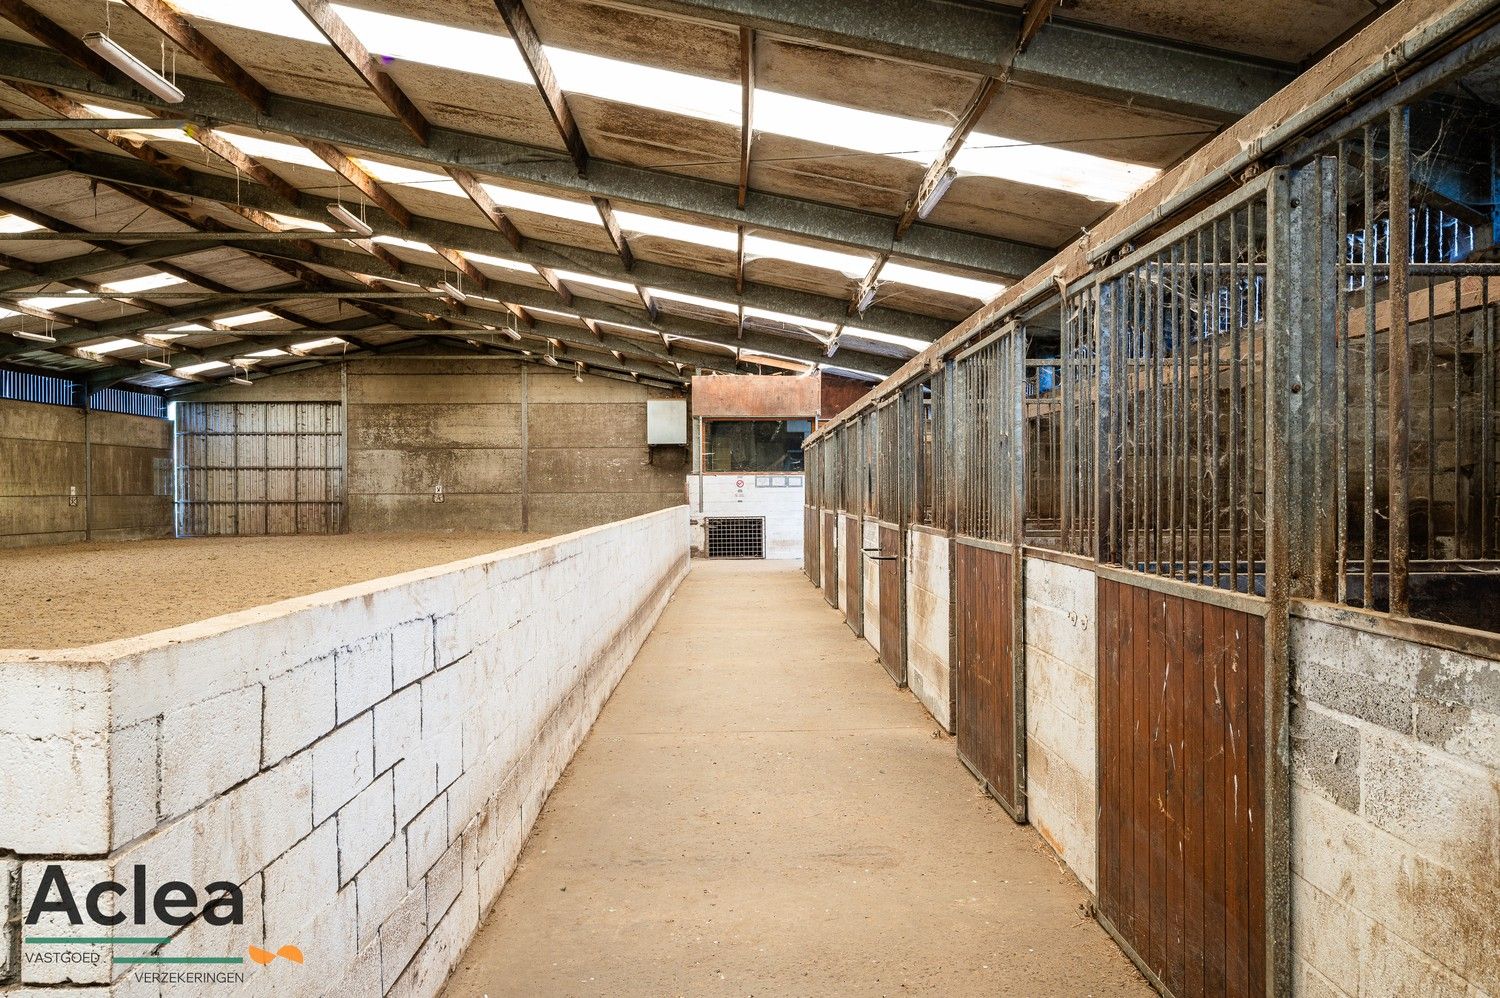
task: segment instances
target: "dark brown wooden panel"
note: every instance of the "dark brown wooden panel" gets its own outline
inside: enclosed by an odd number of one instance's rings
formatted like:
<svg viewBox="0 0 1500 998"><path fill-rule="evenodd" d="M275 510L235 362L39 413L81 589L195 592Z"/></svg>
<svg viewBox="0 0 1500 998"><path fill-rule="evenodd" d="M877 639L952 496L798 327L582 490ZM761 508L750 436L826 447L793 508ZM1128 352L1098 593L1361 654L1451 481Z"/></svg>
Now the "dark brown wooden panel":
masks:
<svg viewBox="0 0 1500 998"><path fill-rule="evenodd" d="M819 527L819 510L812 506L804 506L804 532L803 536L804 572L815 587L822 585L820 556L821 550L821 539Z"/></svg>
<svg viewBox="0 0 1500 998"><path fill-rule="evenodd" d="M821 512L820 540L821 544L820 559L823 583L822 587L826 601L832 606L837 607L839 603L839 578L836 546L837 512L825 510Z"/></svg>
<svg viewBox="0 0 1500 998"><path fill-rule="evenodd" d="M906 686L906 663L904 598L905 554L901 530L882 524L879 528L879 646L881 662L893 680L900 686Z"/></svg>
<svg viewBox="0 0 1500 998"><path fill-rule="evenodd" d="M844 610L847 623L856 635L864 636L863 586L863 523L859 517L848 517L843 520L842 535L843 550Z"/></svg>
<svg viewBox="0 0 1500 998"><path fill-rule="evenodd" d="M1265 994L1264 747L1259 719L1263 716L1264 619L1257 615L1114 580L1098 580L1098 696L1099 906L1102 917L1170 994L1247 996Z"/></svg>
<svg viewBox="0 0 1500 998"><path fill-rule="evenodd" d="M1018 820L1024 820L1024 801L1020 789L1020 748L1018 743L1017 670L1014 653L1014 586L1010 554L958 542L955 546L956 704L956 731L960 758L986 783L991 794Z"/></svg>

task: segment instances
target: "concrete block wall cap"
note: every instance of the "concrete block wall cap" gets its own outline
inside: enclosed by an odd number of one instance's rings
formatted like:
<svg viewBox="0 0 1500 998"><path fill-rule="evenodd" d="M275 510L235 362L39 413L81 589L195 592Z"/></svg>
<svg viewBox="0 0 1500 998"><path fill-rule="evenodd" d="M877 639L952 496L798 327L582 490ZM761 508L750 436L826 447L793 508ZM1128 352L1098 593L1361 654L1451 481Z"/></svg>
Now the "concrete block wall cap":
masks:
<svg viewBox="0 0 1500 998"><path fill-rule="evenodd" d="M72 648L58 649L0 649L0 663L67 665L83 666L105 664L170 645L192 641L315 608L363 599L380 593L473 568L482 568L515 559L560 554L567 548L582 550L589 536L639 523L680 516L686 525L688 506L683 504L489 553L291 598L144 634Z"/></svg>

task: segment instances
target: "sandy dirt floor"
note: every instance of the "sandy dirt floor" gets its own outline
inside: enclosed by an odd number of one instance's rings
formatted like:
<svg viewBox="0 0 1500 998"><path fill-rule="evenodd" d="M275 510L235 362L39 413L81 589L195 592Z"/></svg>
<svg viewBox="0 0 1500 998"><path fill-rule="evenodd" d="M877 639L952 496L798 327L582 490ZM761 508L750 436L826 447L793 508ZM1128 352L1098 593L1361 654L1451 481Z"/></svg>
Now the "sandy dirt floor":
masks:
<svg viewBox="0 0 1500 998"><path fill-rule="evenodd" d="M462 559L544 538L541 533L466 532L213 538L85 544L0 550L0 648L56 649L147 633L293 597Z"/></svg>
<svg viewBox="0 0 1500 998"><path fill-rule="evenodd" d="M1013 825L956 760L954 746L907 691L895 689L866 643L856 638L791 562L697 562L549 800L510 880L447 986L448 998L513 995L961 995L1092 996L1154 994L1099 925L1084 913L1085 892L1031 829Z"/></svg>

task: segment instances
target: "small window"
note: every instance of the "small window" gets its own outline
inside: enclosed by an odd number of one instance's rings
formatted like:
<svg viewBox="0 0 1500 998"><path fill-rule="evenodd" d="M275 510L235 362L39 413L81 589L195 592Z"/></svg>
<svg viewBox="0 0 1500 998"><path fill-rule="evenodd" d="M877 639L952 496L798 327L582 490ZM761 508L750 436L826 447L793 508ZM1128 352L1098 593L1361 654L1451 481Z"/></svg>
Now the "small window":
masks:
<svg viewBox="0 0 1500 998"><path fill-rule="evenodd" d="M710 473L746 473L803 472L802 440L813 431L811 419L774 420L721 419L705 421L704 470Z"/></svg>

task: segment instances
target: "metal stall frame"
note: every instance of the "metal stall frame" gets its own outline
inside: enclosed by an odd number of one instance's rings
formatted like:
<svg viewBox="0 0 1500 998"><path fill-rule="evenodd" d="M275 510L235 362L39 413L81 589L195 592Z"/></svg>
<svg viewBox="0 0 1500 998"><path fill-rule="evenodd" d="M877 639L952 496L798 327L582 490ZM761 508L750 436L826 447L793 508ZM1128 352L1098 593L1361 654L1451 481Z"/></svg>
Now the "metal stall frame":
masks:
<svg viewBox="0 0 1500 998"><path fill-rule="evenodd" d="M952 357L953 440L952 499L953 556L950 561L950 599L954 606L954 654L950 660L955 700L954 721L958 759L1016 823L1027 822L1023 519L1024 447L1018 446L1024 431L1024 382L1025 326L1011 320ZM959 599L966 548L1002 558L1007 633L1003 638L1008 670L1010 744L1001 747L1009 757L1005 772L987 772L986 760L969 757L964 747L977 733L966 739L959 725L965 714L962 691L975 680L964 671L973 667L965 661L965 621ZM984 454L984 482L973 479L965 465ZM980 419L968 420L958 412L966 400L975 401ZM996 785L997 776L1010 786Z"/></svg>
<svg viewBox="0 0 1500 998"><path fill-rule="evenodd" d="M1292 357L1305 347L1291 321L1291 303L1317 272L1308 266L1309 241L1293 238L1294 227L1305 224L1311 204L1293 201L1294 176L1285 168L1275 168L1067 288L1069 298L1090 298L1097 309L1101 287L1168 251L1190 235L1263 197L1266 220L1263 410L1260 427L1246 425L1248 433L1260 433L1265 450L1263 531L1264 595L1257 595L1255 545L1247 536L1245 592L1239 591L1233 551L1228 590L1215 553L1212 580L1204 580L1200 561L1194 581L1186 558L1163 565L1159 520L1153 525L1154 539L1135 536L1132 545L1111 504L1125 412L1115 412L1124 353L1117 336L1124 323L1099 320L1095 327L1098 395L1095 473L1095 570L1101 594L1098 607L1100 658L1110 652L1103 595L1105 585L1120 584L1264 620L1259 677L1260 716L1252 721L1259 737L1264 882L1262 912L1247 915L1263 919L1265 994L1288 994L1291 984L1290 855L1290 745L1289 606L1290 586L1288 474L1293 450L1300 445L1293 437L1292 406L1303 386L1291 378ZM1097 918L1152 984L1165 994L1173 993L1105 912L1102 896ZM1103 779L1107 749L1100 731L1098 808L1102 816L1111 792ZM1106 884L1106 859L1102 830L1095 877ZM1096 717L1102 718L1103 664L1096 688ZM1253 514L1246 514L1247 531L1255 531ZM1131 425L1131 436L1150 430Z"/></svg>

